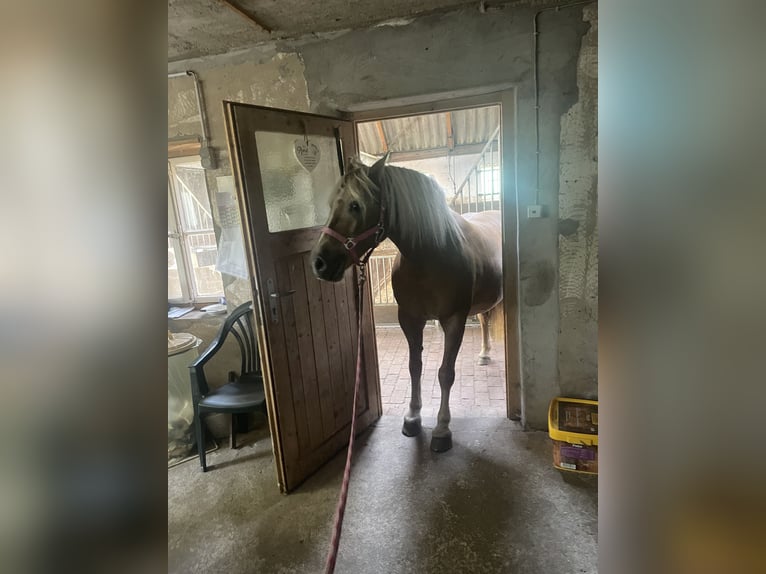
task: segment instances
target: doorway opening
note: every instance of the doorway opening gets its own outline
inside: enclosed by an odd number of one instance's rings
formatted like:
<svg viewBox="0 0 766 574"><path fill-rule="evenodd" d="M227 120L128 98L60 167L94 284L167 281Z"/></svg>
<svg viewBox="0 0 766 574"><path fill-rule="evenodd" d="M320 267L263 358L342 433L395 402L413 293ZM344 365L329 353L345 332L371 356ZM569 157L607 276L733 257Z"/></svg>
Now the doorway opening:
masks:
<svg viewBox="0 0 766 574"><path fill-rule="evenodd" d="M492 361L483 367L477 365L480 326L470 320L457 365L458 378L451 394L451 413L458 417L481 416L519 418L521 413L518 355L518 284L515 125L515 90L507 89L470 95L445 94L442 101L400 101L401 108L345 110L340 118L231 102L223 103L242 222L244 247L254 297L269 422L279 485L283 492L292 491L347 444L353 406L358 328L354 316L357 276L349 271L335 282L317 281L312 268L312 251L328 214L327 192L336 186L345 158L359 156L370 161L384 153L417 155L393 155L392 163L413 167L439 178L438 160L446 164L445 198L457 213L498 208L502 212L504 317L495 321ZM362 432L382 415L384 403L391 414L402 415L410 390L406 345L397 322L381 317L387 305L365 305L360 332L369 341L375 336L374 313L378 315L381 343L386 335L401 337L378 352L374 345L364 346L364 383L357 404L357 431ZM442 355L443 336L434 324L425 334L423 415L435 415L441 393L435 382ZM380 303L382 294L390 291L390 274L383 269L374 290ZM422 141L424 129L413 129L418 122L433 122L430 141ZM385 132L389 122L410 128L411 133ZM387 152L372 147L369 126ZM396 148L410 139L416 146ZM386 377L383 387L379 382L379 373ZM386 256L385 246L377 255Z"/></svg>
<svg viewBox="0 0 766 574"><path fill-rule="evenodd" d="M357 123L357 136L361 161L369 165L389 152L389 164L412 169L429 175L439 183L452 210L459 214L496 210L501 211L503 203L501 125L501 105L484 105L436 112L381 118ZM375 251L368 266L376 334L383 414L404 415L411 393L408 344L397 320L397 305L391 283L391 276L398 249L387 239ZM479 365L477 361L482 342L481 328L477 316L469 317L455 368L456 376L451 393L450 410L453 417L506 417L508 412L506 390L504 321L501 313L495 313L490 328L492 349L489 364ZM437 321L429 321L423 333L422 416L435 417L439 411L441 392L438 380L438 370L442 360L445 339Z"/></svg>

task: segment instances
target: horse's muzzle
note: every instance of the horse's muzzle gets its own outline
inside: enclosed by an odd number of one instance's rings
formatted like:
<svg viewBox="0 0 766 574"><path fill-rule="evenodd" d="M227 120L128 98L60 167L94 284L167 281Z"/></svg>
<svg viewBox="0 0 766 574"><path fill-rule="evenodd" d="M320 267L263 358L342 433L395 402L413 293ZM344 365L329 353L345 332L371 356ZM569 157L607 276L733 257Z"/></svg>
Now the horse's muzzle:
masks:
<svg viewBox="0 0 766 574"><path fill-rule="evenodd" d="M321 274L326 268L326 263L322 257L318 255L314 258L313 263L314 272L317 274Z"/></svg>
<svg viewBox="0 0 766 574"><path fill-rule="evenodd" d="M343 278L344 272L347 266L347 258L345 255L339 256L332 254L321 252L312 256L311 261L311 265L313 273L318 279L333 282L338 282Z"/></svg>

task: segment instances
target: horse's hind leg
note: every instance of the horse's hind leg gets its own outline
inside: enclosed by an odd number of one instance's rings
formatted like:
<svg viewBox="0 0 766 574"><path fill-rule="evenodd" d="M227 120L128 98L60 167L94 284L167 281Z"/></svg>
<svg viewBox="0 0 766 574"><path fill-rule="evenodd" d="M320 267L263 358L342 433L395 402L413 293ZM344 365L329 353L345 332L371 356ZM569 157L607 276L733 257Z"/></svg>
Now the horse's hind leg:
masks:
<svg viewBox="0 0 766 574"><path fill-rule="evenodd" d="M404 435L412 437L418 435L422 430L421 415L421 409L422 405L421 392L423 330L425 325L425 320L410 316L403 312L400 307L398 315L400 325L407 339L409 348L409 368L411 379L411 398L408 412L405 416L402 431Z"/></svg>
<svg viewBox="0 0 766 574"><path fill-rule="evenodd" d="M479 313L478 317L481 329L482 341L482 346L477 363L479 365L485 365L489 364L490 360L489 352L491 349L489 330L489 311L485 313Z"/></svg>
<svg viewBox="0 0 766 574"><path fill-rule="evenodd" d="M445 339L443 360L438 374L441 391L441 401L437 419L437 425L432 433L431 450L438 452L443 452L452 448L451 432L449 428L451 417L449 406L450 391L455 379L455 363L463 338L467 316L462 314L456 314L441 322L444 331Z"/></svg>

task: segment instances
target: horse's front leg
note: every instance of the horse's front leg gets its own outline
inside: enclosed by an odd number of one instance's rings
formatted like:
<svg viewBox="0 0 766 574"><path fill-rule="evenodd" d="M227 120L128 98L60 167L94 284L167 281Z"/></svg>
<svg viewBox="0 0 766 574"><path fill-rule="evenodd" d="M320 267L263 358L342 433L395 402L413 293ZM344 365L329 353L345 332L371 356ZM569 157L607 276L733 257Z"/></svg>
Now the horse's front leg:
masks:
<svg viewBox="0 0 766 574"><path fill-rule="evenodd" d="M489 310L485 313L479 313L478 317L481 329L482 341L482 346L477 363L479 365L487 365L490 361L489 351L491 350L491 346L489 332Z"/></svg>
<svg viewBox="0 0 766 574"><path fill-rule="evenodd" d="M442 452L449 450L452 446L451 432L449 428L451 417L449 406L450 391L455 379L455 363L463 338L467 314L457 314L441 321L445 339L443 360L438 374L441 391L441 401L437 419L437 425L432 432L431 451Z"/></svg>
<svg viewBox="0 0 766 574"><path fill-rule="evenodd" d="M421 412L422 404L421 389L423 338L423 331L426 321L406 314L400 308L398 313L400 325L407 339L409 348L409 370L411 378L411 398L408 412L405 416L402 431L404 435L412 437L417 435L422 431Z"/></svg>

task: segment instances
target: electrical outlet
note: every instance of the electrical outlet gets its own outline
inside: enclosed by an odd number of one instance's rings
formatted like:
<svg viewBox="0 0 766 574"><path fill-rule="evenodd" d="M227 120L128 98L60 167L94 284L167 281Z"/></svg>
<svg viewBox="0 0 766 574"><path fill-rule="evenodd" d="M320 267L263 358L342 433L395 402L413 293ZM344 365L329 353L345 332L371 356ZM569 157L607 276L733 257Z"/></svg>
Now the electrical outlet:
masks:
<svg viewBox="0 0 766 574"><path fill-rule="evenodd" d="M543 218L543 205L529 205L527 208L527 217L531 219L532 218Z"/></svg>

